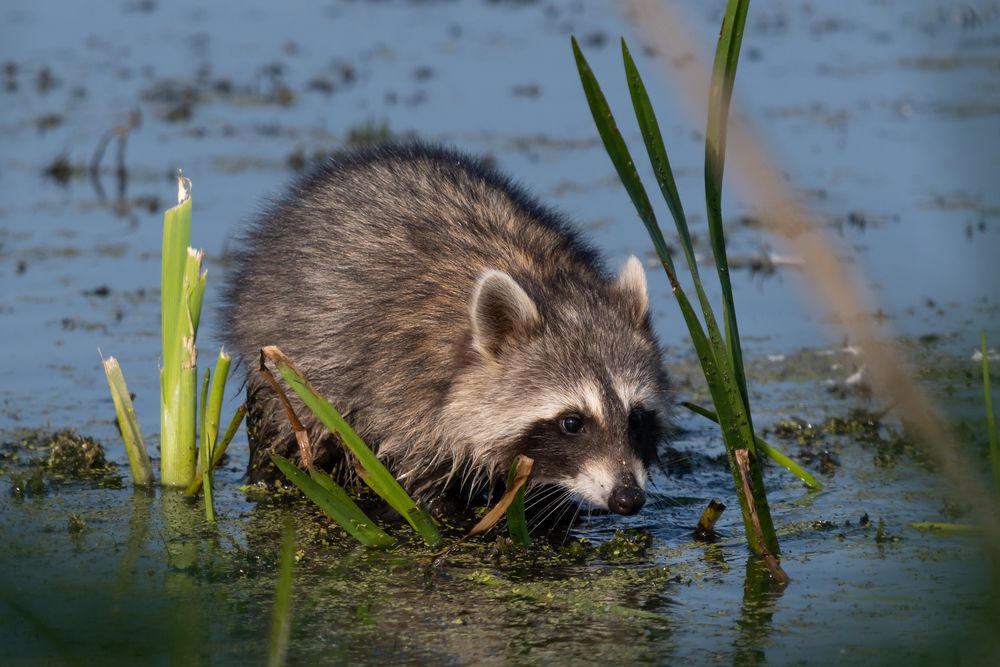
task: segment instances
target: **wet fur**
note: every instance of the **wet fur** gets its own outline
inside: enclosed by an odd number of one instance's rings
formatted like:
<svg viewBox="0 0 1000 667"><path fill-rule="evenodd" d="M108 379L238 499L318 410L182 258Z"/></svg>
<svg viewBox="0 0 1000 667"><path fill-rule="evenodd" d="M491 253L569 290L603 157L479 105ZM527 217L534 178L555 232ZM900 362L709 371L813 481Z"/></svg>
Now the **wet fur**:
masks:
<svg viewBox="0 0 1000 667"><path fill-rule="evenodd" d="M267 458L271 451L297 459L294 438L278 401L256 372L258 348L274 344L290 356L410 490L428 498L447 486L469 489L491 483L520 451L535 456L538 481L571 480L594 458L652 463L666 418L667 383L650 326L643 271L632 264L619 278L606 274L595 252L557 215L480 161L446 149L412 143L341 154L294 183L286 195L274 202L249 226L229 277L223 319L226 346L246 360L251 456L248 473L251 480L267 480L277 475ZM488 270L507 273L537 308L537 319L491 321L491 313L509 313L505 299L517 300L502 280L494 285L500 309L486 307L485 332L476 330L470 306ZM588 400L608 425L568 444L550 418L569 404L588 411ZM344 459L341 448L307 410L299 409L324 468L331 469ZM617 437L631 410L625 400L638 404L647 417L641 434Z"/></svg>

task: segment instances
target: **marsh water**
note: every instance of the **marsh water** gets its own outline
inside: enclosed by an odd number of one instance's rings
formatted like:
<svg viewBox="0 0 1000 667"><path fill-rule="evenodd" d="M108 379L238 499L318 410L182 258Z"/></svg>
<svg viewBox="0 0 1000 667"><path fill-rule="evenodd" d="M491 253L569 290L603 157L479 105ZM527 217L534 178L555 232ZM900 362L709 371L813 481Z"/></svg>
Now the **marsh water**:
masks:
<svg viewBox="0 0 1000 667"><path fill-rule="evenodd" d="M775 587L747 553L717 430L699 418L680 413L666 472L656 471L650 502L637 517L583 516L572 537L591 546L517 553L488 538L429 567L416 547L385 554L355 547L303 504L243 487L247 444L240 434L217 478L218 527L207 529L199 506L168 493L132 489L97 351L119 357L148 440L157 442L160 223L179 167L194 181L194 244L206 250L209 284L200 342L203 360L213 358L219 323L213 312L231 241L262 201L312 161L339 148L387 137L419 136L482 154L574 220L616 266L631 252L652 259L650 245L596 136L572 62L568 35L577 35L634 145L641 141L630 121L617 39L625 35L648 82L685 201L701 227L702 120L687 117L668 76L687 62L665 62L654 41L639 37L620 3L559 1L198 3L143 1L31 3L15 0L0 7L0 284L0 664L264 662L282 523L291 516L299 536L289 661L293 664L411 662L518 664L586 662L788 664L987 664L996 656L995 626L990 626L990 565L975 538L923 534L912 521L963 521L969 509L959 489L945 487L885 402L867 392L863 358L805 287L795 257L763 230L755 210L731 187L725 207L756 425L818 476L825 489L813 493L774 465L767 469L769 495L791 585ZM1000 249L1000 196L995 187L1000 158L1000 5L991 2L853 1L755 3L751 8L736 89L737 104L873 296L872 313L901 347L986 474L985 436L976 351L980 327L1000 342L996 258ZM668 282L650 266L654 316L680 400L707 400ZM116 473L82 481L39 472L50 453L40 432L69 428L100 440ZM674 2L710 55L724 2ZM712 497L729 504L714 544L693 543L690 528ZM226 410L240 403L235 384Z"/></svg>

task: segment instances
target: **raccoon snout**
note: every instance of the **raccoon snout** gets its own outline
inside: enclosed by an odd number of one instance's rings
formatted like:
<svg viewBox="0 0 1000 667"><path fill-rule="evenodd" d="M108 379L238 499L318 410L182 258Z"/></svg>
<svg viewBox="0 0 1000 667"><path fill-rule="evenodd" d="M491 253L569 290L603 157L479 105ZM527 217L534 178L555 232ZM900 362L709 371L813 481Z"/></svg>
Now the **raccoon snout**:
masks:
<svg viewBox="0 0 1000 667"><path fill-rule="evenodd" d="M611 493L608 502L608 508L613 512L624 515L634 515L642 508L645 502L645 495L643 491L636 486L626 485L621 486L616 486Z"/></svg>

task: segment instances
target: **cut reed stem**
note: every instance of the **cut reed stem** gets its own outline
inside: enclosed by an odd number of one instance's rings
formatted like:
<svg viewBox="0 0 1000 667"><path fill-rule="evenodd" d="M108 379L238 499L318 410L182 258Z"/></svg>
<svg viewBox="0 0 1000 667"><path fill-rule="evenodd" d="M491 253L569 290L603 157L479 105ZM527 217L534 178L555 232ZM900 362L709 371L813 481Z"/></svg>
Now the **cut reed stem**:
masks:
<svg viewBox="0 0 1000 667"><path fill-rule="evenodd" d="M114 404L134 483L138 485L151 485L154 481L150 458L143 439L134 406L118 361L114 356L102 360L105 373Z"/></svg>

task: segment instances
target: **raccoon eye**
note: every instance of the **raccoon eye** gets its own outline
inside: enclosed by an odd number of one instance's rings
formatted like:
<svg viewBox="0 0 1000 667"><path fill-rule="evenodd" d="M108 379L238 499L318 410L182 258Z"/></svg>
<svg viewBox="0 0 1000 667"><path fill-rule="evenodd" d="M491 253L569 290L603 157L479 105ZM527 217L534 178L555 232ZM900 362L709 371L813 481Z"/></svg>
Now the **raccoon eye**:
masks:
<svg viewBox="0 0 1000 667"><path fill-rule="evenodd" d="M639 429L642 425L643 419L643 414L641 410L637 409L632 411L631 411L628 417L628 425L629 429L634 431Z"/></svg>
<svg viewBox="0 0 1000 667"><path fill-rule="evenodd" d="M583 430L584 424L582 418L575 414L563 417L559 421L559 426L563 433L571 435L578 434Z"/></svg>

